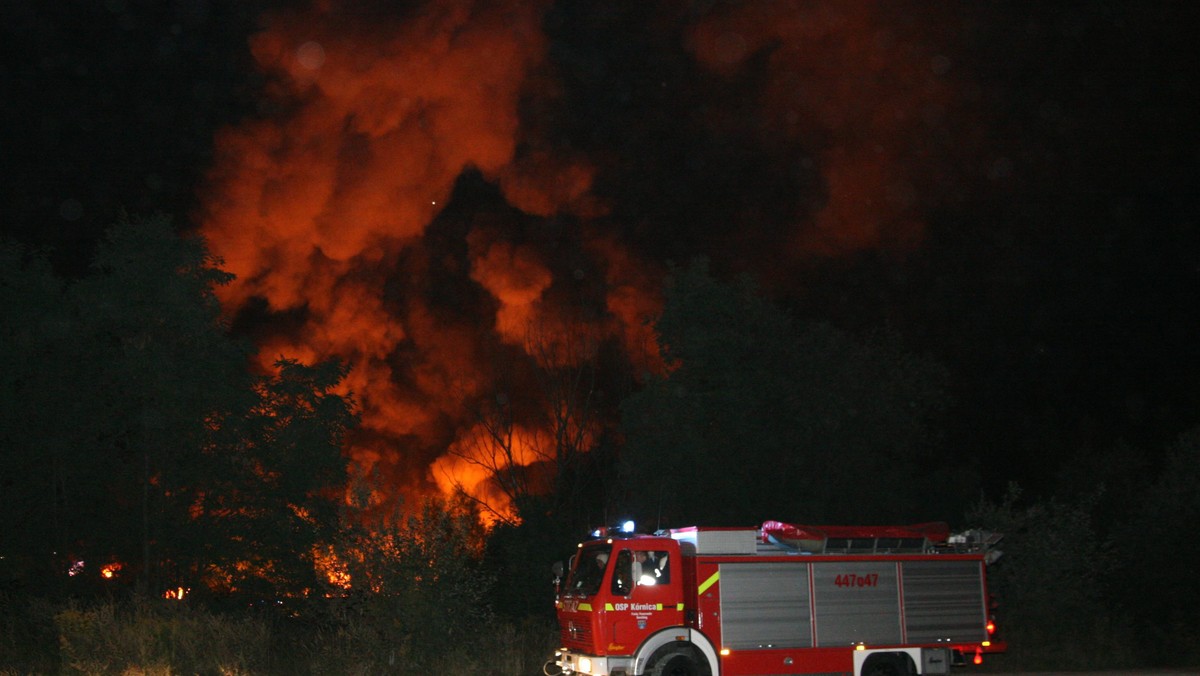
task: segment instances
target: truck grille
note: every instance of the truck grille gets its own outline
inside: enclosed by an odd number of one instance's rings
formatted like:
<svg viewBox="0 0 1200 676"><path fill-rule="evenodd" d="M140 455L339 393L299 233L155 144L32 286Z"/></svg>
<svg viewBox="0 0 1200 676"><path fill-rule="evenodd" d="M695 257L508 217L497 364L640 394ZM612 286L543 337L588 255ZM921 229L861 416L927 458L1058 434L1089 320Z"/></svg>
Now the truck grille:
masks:
<svg viewBox="0 0 1200 676"><path fill-rule="evenodd" d="M569 648L586 650L591 648L592 636L592 632L591 628L588 624L575 622L570 622L562 630L561 634L562 644Z"/></svg>

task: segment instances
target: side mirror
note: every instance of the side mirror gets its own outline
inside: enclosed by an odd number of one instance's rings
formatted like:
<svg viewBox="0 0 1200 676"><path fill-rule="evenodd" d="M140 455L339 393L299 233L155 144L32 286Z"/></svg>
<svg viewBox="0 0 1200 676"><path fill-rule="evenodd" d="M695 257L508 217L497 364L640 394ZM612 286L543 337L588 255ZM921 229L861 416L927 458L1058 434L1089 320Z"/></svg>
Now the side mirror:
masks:
<svg viewBox="0 0 1200 676"><path fill-rule="evenodd" d="M555 590L556 603L561 591L561 587L564 571L564 564L560 561L554 561L551 567L551 571L554 576L553 582Z"/></svg>

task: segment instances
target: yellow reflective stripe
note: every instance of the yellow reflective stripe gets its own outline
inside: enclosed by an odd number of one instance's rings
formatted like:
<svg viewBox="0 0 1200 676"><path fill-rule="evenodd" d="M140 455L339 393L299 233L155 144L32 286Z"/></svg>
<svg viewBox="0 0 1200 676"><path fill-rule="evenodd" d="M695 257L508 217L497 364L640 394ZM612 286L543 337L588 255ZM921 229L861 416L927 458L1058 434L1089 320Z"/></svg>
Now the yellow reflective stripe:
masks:
<svg viewBox="0 0 1200 676"><path fill-rule="evenodd" d="M584 612L592 612L593 609L590 603L580 602L576 610ZM701 592L714 582L717 576L715 575L701 587ZM604 611L615 611L613 603L604 603ZM686 608L684 603L677 603L675 607L676 611L682 611ZM660 611L664 610L664 605L657 602L655 610Z"/></svg>
<svg viewBox="0 0 1200 676"><path fill-rule="evenodd" d="M706 590L718 581L720 575L719 570L711 576L700 585L698 591L699 594L703 594Z"/></svg>

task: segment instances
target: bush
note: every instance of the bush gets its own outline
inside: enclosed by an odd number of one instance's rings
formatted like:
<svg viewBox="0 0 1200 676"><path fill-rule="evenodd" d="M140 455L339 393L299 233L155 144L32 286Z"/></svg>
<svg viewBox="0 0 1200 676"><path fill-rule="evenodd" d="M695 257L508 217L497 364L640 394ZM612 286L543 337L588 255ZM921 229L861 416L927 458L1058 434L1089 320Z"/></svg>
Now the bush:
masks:
<svg viewBox="0 0 1200 676"><path fill-rule="evenodd" d="M297 608L277 607L280 612L244 610L220 613L175 603L139 602L121 604L110 601L84 606L74 603L56 609L43 600L25 604L25 610L3 618L4 636L0 638L0 676L39 673L147 675L198 674L204 675L279 674L363 675L367 674L424 675L432 673L468 673L489 676L527 676L541 673L541 667L557 645L556 627L542 620L488 622L476 626L470 635L416 647L412 635L401 631L396 618L344 612L335 623L332 609L317 610L317 606L330 603L344 606L345 599L319 599ZM25 621L42 617L36 636Z"/></svg>
<svg viewBox="0 0 1200 676"><path fill-rule="evenodd" d="M259 618L220 616L177 603L140 601L124 607L110 601L90 607L80 607L73 604L53 615L58 632L62 671L69 673L100 674L241 674L264 673L270 666L271 631L268 624Z"/></svg>
<svg viewBox="0 0 1200 676"><path fill-rule="evenodd" d="M182 602L152 599L55 605L42 601L20 603L0 597L1 610L11 610L0 621L0 673L173 674L422 674L452 672L500 676L537 674L556 646L556 629L544 619L499 619L490 606L496 594L496 576L483 563L483 535L474 513L462 506L428 502L415 514L372 529L348 527L336 553L346 577L333 576L327 593L268 602L243 598L208 599L215 605L196 605L199 595ZM540 577L523 575L509 586L539 584ZM354 581L349 590L332 583Z"/></svg>
<svg viewBox="0 0 1200 676"><path fill-rule="evenodd" d="M303 651L305 664L292 664L292 670L279 673L345 674L387 674L419 676L440 673L460 673L484 676L529 676L541 673L542 666L556 647L557 633L553 625L532 621L521 623L501 622L488 624L466 639L455 642L441 642L434 646L415 646L410 636L394 642L395 636L386 627L362 621L352 621L334 630L317 633Z"/></svg>
<svg viewBox="0 0 1200 676"><path fill-rule="evenodd" d="M57 609L47 601L40 599L31 599L10 594L0 594L0 675L53 673L57 671L59 662L56 629L54 619Z"/></svg>
<svg viewBox="0 0 1200 676"><path fill-rule="evenodd" d="M1000 504L983 501L966 515L972 523L1003 534L1003 557L989 569L989 591L999 600L998 625L1010 648L1004 659L1005 670L1030 669L1090 669L1129 666L1133 661L1129 628L1119 615L1111 611L1103 593L1102 578L1112 562L1109 546L1101 541L1092 525L1091 515L1094 499L1071 504L1051 500L1019 508L1020 490L1012 485Z"/></svg>
<svg viewBox="0 0 1200 676"><path fill-rule="evenodd" d="M1200 557L1200 541L1195 535L1195 525L1200 518L1200 427L1183 435L1168 449L1160 476L1126 506L1114 530L1114 541L1119 544L1121 554L1107 581L1115 606L1134 620L1141 659L1144 663L1159 666L1200 666L1200 627L1196 621L1200 598L1200 582L1195 573L1196 562ZM1170 637L1172 649L1162 650L1162 637Z"/></svg>
<svg viewBox="0 0 1200 676"><path fill-rule="evenodd" d="M529 676L542 673L542 667L557 646L558 636L556 626L533 620L518 624L500 622L479 636L478 643L460 645L456 649L432 661L430 673L468 673L483 676Z"/></svg>

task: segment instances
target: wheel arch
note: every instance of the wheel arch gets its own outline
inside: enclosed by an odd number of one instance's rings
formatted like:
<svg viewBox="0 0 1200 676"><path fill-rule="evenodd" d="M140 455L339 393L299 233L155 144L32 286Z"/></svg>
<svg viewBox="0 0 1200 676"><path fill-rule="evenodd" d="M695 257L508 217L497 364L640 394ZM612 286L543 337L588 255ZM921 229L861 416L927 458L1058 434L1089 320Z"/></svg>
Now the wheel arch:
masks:
<svg viewBox="0 0 1200 676"><path fill-rule="evenodd" d="M890 665L896 668L900 675L919 674L920 650L911 648L897 648L866 651L856 651L855 667L854 674L867 674L869 669L876 666Z"/></svg>
<svg viewBox="0 0 1200 676"><path fill-rule="evenodd" d="M687 646L695 650L707 662L711 676L719 676L720 672L717 651L712 642L701 632L685 627L670 627L659 631L647 638L638 648L633 657L633 676L643 676L658 654L675 647Z"/></svg>

